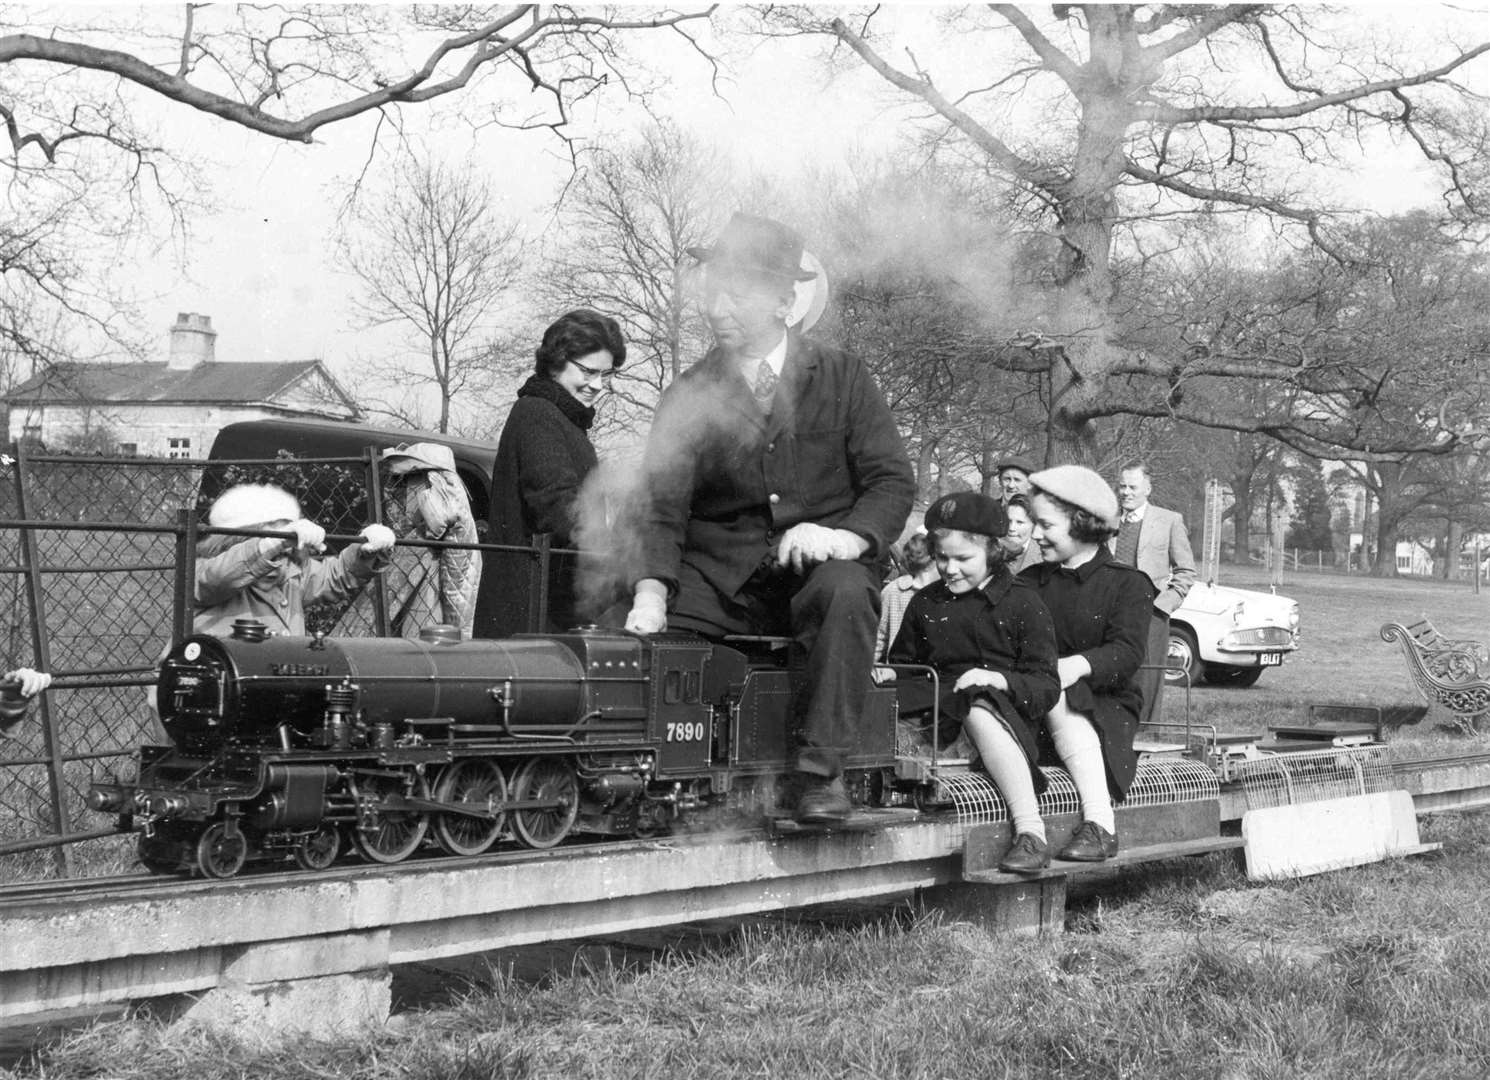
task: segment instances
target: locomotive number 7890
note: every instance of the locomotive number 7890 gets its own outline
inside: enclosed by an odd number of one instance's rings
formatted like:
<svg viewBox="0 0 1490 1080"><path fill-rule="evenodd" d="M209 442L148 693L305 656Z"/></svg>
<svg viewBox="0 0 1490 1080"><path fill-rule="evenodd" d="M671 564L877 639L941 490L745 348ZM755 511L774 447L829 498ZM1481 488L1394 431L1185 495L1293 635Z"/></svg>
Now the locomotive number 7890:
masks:
<svg viewBox="0 0 1490 1080"><path fill-rule="evenodd" d="M665 741L669 742L686 741L700 741L705 738L707 726L703 721L697 722L670 722L666 724Z"/></svg>

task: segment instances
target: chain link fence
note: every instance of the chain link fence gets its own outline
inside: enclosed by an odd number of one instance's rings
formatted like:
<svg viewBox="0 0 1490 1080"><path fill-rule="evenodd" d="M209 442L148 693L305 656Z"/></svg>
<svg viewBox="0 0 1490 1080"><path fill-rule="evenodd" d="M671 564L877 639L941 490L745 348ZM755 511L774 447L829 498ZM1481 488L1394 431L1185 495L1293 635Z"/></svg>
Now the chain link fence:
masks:
<svg viewBox="0 0 1490 1080"><path fill-rule="evenodd" d="M8 738L0 737L0 883L57 876L99 875L134 869L133 848L83 804L92 777L108 772L129 773L133 754L141 743L164 741L151 704L157 663L173 639L188 631L196 538L213 498L231 484L272 482L289 490L331 535L355 535L370 521L381 520L383 481L372 449L359 458L299 459L284 453L270 460L207 461L29 455L15 447L2 460L7 474L0 485L0 589L12 612L0 658L6 670L23 665L52 673L54 681ZM306 612L308 631L357 636L418 631L401 623L396 598L410 594L434 545L401 542L392 567L347 605L313 607Z"/></svg>

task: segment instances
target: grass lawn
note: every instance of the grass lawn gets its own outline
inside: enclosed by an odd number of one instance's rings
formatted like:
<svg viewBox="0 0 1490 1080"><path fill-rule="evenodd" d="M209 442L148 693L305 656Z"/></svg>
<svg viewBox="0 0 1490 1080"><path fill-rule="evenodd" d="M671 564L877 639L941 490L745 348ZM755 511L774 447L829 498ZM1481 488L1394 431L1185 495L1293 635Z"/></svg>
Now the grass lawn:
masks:
<svg viewBox="0 0 1490 1080"><path fill-rule="evenodd" d="M1445 636L1471 638L1490 643L1490 588L1476 595L1468 584L1408 579L1374 579L1357 575L1289 573L1279 592L1300 602L1301 644L1281 668L1265 671L1254 687L1241 689L1198 686L1191 691L1194 720L1228 731L1261 729L1270 723L1300 723L1310 703L1337 703L1380 706L1420 702L1410 682L1400 645L1381 640L1379 627L1388 622L1412 623L1425 613ZM1443 742L1436 728L1450 718L1437 708L1416 728L1395 733L1394 740L1408 745ZM1220 582L1234 587L1267 590L1269 582L1264 571L1223 565ZM1170 688L1163 701L1167 721L1184 720L1184 693Z"/></svg>
<svg viewBox="0 0 1490 1080"><path fill-rule="evenodd" d="M1225 1080L1484 1080L1490 1068L1490 811L1427 817L1422 838L1444 843L1444 852L1277 884L1252 884L1223 856L1158 864L1070 900L1065 935L1036 941L996 938L969 924L887 907L854 917L756 919L699 946L641 950L603 943L552 952L563 959L535 970L499 954L466 989L402 1013L386 1028L336 1042L266 1039L250 1031L217 1034L140 1019L103 1023L47 1046L11 1075L41 1078L418 1080L656 1077L915 1080L975 1078ZM1446 635L1490 639L1490 595L1440 583L1291 574L1281 590L1302 603L1303 645L1290 661L1249 689L1196 688L1192 701L1198 719L1231 730L1299 720L1309 702L1400 704L1414 700L1401 654L1378 637L1380 624L1428 615ZM1433 717L1390 737L1406 756L1486 749L1487 739L1439 731ZM1226 567L1225 584L1266 588L1265 578ZM1165 703L1171 717L1183 716L1184 694L1169 692Z"/></svg>

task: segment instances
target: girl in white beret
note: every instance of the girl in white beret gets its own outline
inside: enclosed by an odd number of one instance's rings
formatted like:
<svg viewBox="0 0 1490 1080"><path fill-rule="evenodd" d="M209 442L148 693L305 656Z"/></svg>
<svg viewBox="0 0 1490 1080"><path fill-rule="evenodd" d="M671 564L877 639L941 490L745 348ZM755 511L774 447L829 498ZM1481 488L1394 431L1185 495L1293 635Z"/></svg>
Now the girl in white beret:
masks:
<svg viewBox="0 0 1490 1080"><path fill-rule="evenodd" d="M1031 474L1034 538L1044 560L1020 574L1035 586L1053 618L1057 639L1061 697L1045 716L1046 728L1079 794L1083 821L1056 858L1094 863L1112 857L1118 850L1113 800L1124 798L1137 767L1133 744L1142 697L1133 679L1144 659L1154 588L1146 574L1112 559L1105 542L1118 528L1118 501L1112 489L1095 471L1067 464Z"/></svg>

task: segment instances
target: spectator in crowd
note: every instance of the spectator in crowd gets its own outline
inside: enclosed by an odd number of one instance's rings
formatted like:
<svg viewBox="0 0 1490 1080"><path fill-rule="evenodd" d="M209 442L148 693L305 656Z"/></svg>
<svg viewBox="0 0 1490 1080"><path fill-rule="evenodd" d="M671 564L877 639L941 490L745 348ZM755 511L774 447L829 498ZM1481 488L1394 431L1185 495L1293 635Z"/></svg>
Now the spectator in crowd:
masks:
<svg viewBox="0 0 1490 1080"><path fill-rule="evenodd" d="M999 463L996 468L996 476L1000 490L1000 498L1006 508L1011 498L1017 495L1029 496L1030 488L1029 478L1034 468L1022 459L1009 459Z"/></svg>
<svg viewBox="0 0 1490 1080"><path fill-rule="evenodd" d="M1006 501L1004 507L1008 523L1008 530L1004 539L1003 550L1011 573L1018 574L1028 567L1041 561L1040 548L1033 542L1033 522L1029 495L1015 494Z"/></svg>
<svg viewBox="0 0 1490 1080"><path fill-rule="evenodd" d="M479 538L466 489L456 470L453 452L445 445L428 442L402 445L385 450L382 456L391 478L384 490L384 517L397 535L444 542L474 544ZM406 572L392 604L391 622L400 635L414 638L425 626L437 623L458 627L466 639L474 632L475 605L482 569L481 552L470 548L409 549Z"/></svg>
<svg viewBox="0 0 1490 1080"><path fill-rule="evenodd" d="M12 729L26 717L32 699L49 687L52 681L52 676L25 666L8 671L0 679L0 737L8 736Z"/></svg>
<svg viewBox="0 0 1490 1080"><path fill-rule="evenodd" d="M907 604L918 590L937 580L937 571L928 536L923 530L908 538L902 548L902 556L907 573L897 576L881 589L881 607L875 646L876 660L883 660L900 626Z"/></svg>
<svg viewBox="0 0 1490 1080"><path fill-rule="evenodd" d="M1032 474L1034 534L1044 560L1021 575L1036 587L1054 622L1059 656L1057 665L1062 693L1044 719L1053 743L1078 792L1083 820L1057 858L1079 861L1103 861L1118 849L1113 799L1124 797L1137 770L1133 744L1141 698L1134 679L1142 662L1154 589L1145 575L1113 559L1105 543L1117 531L1118 503L1113 491L1094 470L1066 464Z"/></svg>
<svg viewBox="0 0 1490 1080"><path fill-rule="evenodd" d="M613 318L582 308L565 313L545 330L535 353L534 372L519 389L500 436L493 478L492 544L528 546L536 534L548 534L553 548L576 548L581 524L580 490L599 461L588 435L599 400L627 356L620 325ZM568 554L552 557L548 586L548 615L545 627L537 625L530 588L533 560L524 553L499 553L493 560L500 574L512 583L494 607L493 625L478 628L483 637L533 630L567 631L595 612L581 611L577 582L579 557Z"/></svg>
<svg viewBox="0 0 1490 1080"><path fill-rule="evenodd" d="M866 368L859 360L789 329L788 317L798 307L797 282L813 282L798 234L774 220L736 213L711 247L690 250L702 263L702 304L716 347L669 386L658 407L644 458L650 505L644 516L644 552L626 628L643 634L683 628L712 637L737 634L788 636L797 732L797 820L805 822L840 822L852 809L841 774L871 683L880 588L879 557L904 527L914 496L915 479L893 418Z"/></svg>
<svg viewBox="0 0 1490 1080"><path fill-rule="evenodd" d="M1021 873L1034 872L1050 864L1049 846L1037 799L1046 782L1036 766L1038 725L1060 697L1056 635L1050 615L1029 582L1011 577L1001 541L1008 527L1000 502L978 493L964 492L942 497L927 510L926 523L934 542L940 580L913 596L889 655L891 664L925 664L937 669L942 693L940 712L943 723L961 724L977 747L983 765L1009 807L1016 838L999 869ZM894 668L877 669L877 681L891 681ZM939 732L939 742L946 742L956 731Z"/></svg>
<svg viewBox="0 0 1490 1080"><path fill-rule="evenodd" d="M264 622L272 634L305 635L305 608L316 601L349 602L375 573L387 565L395 540L394 532L381 524L367 525L359 539L336 556L317 557L324 549L325 529L301 517L299 502L288 491L271 484L242 484L222 492L209 511L208 524L219 528L256 529L293 533L295 539L210 534L199 542L196 568L194 633L227 635L236 618L253 618Z"/></svg>
<svg viewBox="0 0 1490 1080"><path fill-rule="evenodd" d="M1122 514L1120 529L1109 545L1116 560L1137 567L1149 577L1157 592L1147 636L1144 668L1139 672L1138 685L1143 697L1140 724L1163 718L1160 706L1165 674L1162 666L1167 659L1170 615L1179 607L1196 580L1197 573L1186 527L1180 514L1150 503L1151 475L1148 466L1138 461L1122 467L1117 492Z"/></svg>

